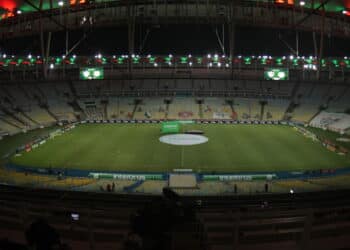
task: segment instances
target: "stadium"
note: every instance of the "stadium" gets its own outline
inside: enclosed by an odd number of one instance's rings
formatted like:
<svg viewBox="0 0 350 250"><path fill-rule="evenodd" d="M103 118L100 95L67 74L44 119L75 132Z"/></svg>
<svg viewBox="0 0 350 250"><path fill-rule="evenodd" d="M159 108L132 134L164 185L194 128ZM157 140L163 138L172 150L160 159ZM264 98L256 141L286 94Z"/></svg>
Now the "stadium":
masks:
<svg viewBox="0 0 350 250"><path fill-rule="evenodd" d="M91 249L195 249L219 250L234 249L332 249L337 250L350 248L350 84L350 0L236 0L150 1L76 0L0 0L0 249Z"/></svg>

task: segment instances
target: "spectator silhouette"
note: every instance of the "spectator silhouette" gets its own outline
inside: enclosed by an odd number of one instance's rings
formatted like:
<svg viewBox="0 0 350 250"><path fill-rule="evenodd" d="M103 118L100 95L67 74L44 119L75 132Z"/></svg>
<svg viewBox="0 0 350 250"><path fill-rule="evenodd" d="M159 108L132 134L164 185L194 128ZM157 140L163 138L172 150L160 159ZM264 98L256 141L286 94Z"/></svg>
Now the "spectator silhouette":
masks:
<svg viewBox="0 0 350 250"><path fill-rule="evenodd" d="M26 237L27 243L30 248L30 249L41 250L47 250L60 249L61 247L60 241L60 237L56 230L49 225L47 223L44 219L39 219L35 221L34 221L26 231L25 235Z"/></svg>

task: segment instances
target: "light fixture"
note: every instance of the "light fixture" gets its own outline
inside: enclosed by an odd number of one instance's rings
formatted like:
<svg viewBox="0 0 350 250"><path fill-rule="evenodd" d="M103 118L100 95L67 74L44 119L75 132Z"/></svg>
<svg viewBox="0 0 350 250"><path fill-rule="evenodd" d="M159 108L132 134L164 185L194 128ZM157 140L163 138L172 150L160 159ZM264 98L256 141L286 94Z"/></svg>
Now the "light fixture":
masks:
<svg viewBox="0 0 350 250"><path fill-rule="evenodd" d="M305 6L305 1L300 1L299 4L301 6Z"/></svg>
<svg viewBox="0 0 350 250"><path fill-rule="evenodd" d="M64 4L64 3L62 0L58 2L58 4L61 8Z"/></svg>
<svg viewBox="0 0 350 250"><path fill-rule="evenodd" d="M83 72L84 77L88 78L89 76L89 71L87 70Z"/></svg>
<svg viewBox="0 0 350 250"><path fill-rule="evenodd" d="M347 15L345 16L350 16L350 9L344 9L342 12L342 14Z"/></svg>
<svg viewBox="0 0 350 250"><path fill-rule="evenodd" d="M93 73L94 77L96 78L100 77L101 73L99 70L95 70Z"/></svg>

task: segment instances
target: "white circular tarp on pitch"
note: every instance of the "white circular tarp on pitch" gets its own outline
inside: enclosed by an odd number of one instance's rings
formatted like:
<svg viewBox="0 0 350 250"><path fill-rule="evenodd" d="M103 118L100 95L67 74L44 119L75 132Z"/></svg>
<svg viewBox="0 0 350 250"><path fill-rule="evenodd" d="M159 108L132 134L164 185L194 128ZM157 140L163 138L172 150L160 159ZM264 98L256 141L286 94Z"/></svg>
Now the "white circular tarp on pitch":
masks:
<svg viewBox="0 0 350 250"><path fill-rule="evenodd" d="M159 141L163 143L174 145L196 145L206 143L208 140L208 138L204 136L200 135L188 134L174 134L172 135L165 135L159 138Z"/></svg>

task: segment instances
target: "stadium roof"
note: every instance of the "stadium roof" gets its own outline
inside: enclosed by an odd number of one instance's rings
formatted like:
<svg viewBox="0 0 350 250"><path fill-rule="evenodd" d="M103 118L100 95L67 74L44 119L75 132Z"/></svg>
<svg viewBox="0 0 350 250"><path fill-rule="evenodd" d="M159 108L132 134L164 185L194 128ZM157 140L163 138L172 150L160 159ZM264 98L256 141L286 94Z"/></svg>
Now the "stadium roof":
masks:
<svg viewBox="0 0 350 250"><path fill-rule="evenodd" d="M34 12L41 6L43 10L48 10L52 4L52 8L59 8L65 5L89 4L88 2L98 3L111 2L118 2L114 0L56 0L0 0L0 14L4 14L16 10L20 10L22 14L23 13ZM318 8L324 2L325 8L328 12L337 12L341 13L345 10L350 10L350 0L318 0L312 1L290 0L273 0L275 1L267 0L245 0L242 2L270 3L279 5L296 6L300 6L301 1L304 8ZM2 18L7 16L3 15ZM311 3L314 2L314 4Z"/></svg>

